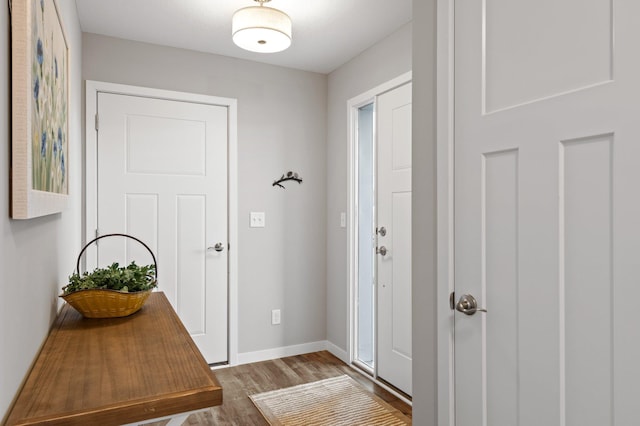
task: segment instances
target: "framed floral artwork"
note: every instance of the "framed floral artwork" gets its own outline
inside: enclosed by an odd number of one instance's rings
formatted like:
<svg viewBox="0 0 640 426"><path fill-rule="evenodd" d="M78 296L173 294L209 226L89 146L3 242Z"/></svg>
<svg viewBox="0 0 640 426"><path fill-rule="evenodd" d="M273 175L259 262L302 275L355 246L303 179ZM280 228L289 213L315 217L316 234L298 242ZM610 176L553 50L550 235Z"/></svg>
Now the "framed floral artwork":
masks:
<svg viewBox="0 0 640 426"><path fill-rule="evenodd" d="M66 206L69 193L69 49L58 7L54 0L13 0L11 4L12 39L12 152L11 179L12 183L11 218L26 219L61 212Z"/></svg>

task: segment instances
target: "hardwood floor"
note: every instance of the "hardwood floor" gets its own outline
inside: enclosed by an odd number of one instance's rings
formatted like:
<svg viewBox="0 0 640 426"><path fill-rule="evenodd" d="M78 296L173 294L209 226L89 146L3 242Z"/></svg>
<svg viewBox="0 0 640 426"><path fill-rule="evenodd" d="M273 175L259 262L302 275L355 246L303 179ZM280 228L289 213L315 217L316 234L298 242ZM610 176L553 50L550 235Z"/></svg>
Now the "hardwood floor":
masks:
<svg viewBox="0 0 640 426"><path fill-rule="evenodd" d="M376 385L327 351L319 352L215 370L216 376L223 388L223 404L205 412L192 415L185 421L183 425L208 425L269 426L248 397L248 395L297 385L347 374L360 383L364 388L373 393L410 418L412 411L410 406L382 388ZM154 424L159 426L167 423L163 422Z"/></svg>

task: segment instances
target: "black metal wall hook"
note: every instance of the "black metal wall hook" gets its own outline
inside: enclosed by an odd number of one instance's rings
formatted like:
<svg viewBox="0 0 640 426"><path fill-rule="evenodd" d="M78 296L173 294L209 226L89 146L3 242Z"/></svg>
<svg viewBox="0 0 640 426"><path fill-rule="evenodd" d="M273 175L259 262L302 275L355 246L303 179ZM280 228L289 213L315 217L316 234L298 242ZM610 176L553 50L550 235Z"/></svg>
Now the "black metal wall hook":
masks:
<svg viewBox="0 0 640 426"><path fill-rule="evenodd" d="M288 181L295 181L301 184L303 179L299 177L297 172L288 171L285 175L284 173L281 178L273 182L272 186L277 186L284 189L286 188L282 185L283 182Z"/></svg>

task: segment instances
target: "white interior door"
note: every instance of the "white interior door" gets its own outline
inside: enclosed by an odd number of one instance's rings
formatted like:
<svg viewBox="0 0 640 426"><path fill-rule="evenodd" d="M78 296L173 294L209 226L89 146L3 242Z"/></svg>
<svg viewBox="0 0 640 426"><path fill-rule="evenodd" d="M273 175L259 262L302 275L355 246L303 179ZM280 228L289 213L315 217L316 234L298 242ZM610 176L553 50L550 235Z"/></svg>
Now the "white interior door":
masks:
<svg viewBox="0 0 640 426"><path fill-rule="evenodd" d="M455 312L455 401L457 426L536 426L545 425L594 426L638 424L637 408L640 377L640 335L635 303L640 297L640 199L637 186L640 181L639 79L640 2L603 0L455 0L455 298L471 293L488 312L471 315Z"/></svg>
<svg viewBox="0 0 640 426"><path fill-rule="evenodd" d="M412 115L411 82L381 95L377 98L378 146L378 174L377 183L378 215L377 222L379 231L383 226L386 232L378 232L378 256L377 260L378 306L377 312L378 334L377 376L393 385L407 394L412 395L412 346L411 333L412 329L411 290L411 124Z"/></svg>
<svg viewBox="0 0 640 426"><path fill-rule="evenodd" d="M227 338L227 247L228 243L227 182L228 107L108 93L98 93L99 128L98 133L98 229L101 234L118 232L132 235L147 243L157 256L159 289L164 291L209 364L228 361ZM149 259L144 249L131 240L107 238L99 241L98 262L102 265L118 260L122 264L135 260L140 263Z"/></svg>

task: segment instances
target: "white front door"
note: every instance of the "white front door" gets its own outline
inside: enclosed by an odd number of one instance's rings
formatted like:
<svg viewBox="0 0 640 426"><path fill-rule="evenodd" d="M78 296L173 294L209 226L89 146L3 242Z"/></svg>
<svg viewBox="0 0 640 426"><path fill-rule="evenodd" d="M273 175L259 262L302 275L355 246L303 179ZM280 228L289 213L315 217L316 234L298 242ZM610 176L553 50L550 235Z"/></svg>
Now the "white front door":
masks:
<svg viewBox="0 0 640 426"><path fill-rule="evenodd" d="M100 233L125 233L135 236L148 244L157 256L159 289L164 291L208 363L219 363L228 361L227 322L228 269L227 250L228 241L227 174L228 113L226 106L212 105L108 93L98 93L98 228ZM124 264L134 260L139 263L149 260L148 254L132 240L105 238L98 242L98 263L102 265L117 261Z"/></svg>
<svg viewBox="0 0 640 426"><path fill-rule="evenodd" d="M640 2L633 0L485 0L455 0L455 300L466 294L474 295L479 307L488 310L471 315L455 312L455 401L457 426L606 426L638 424L637 406L640 377L640 330L636 304L640 297L640 103L640 57L638 53Z"/></svg>
<svg viewBox="0 0 640 426"><path fill-rule="evenodd" d="M411 123L412 117L411 82L377 97L377 144L378 148L377 201L378 250L377 261L378 339L377 376L401 390L408 395L412 395L412 352L411 269Z"/></svg>

